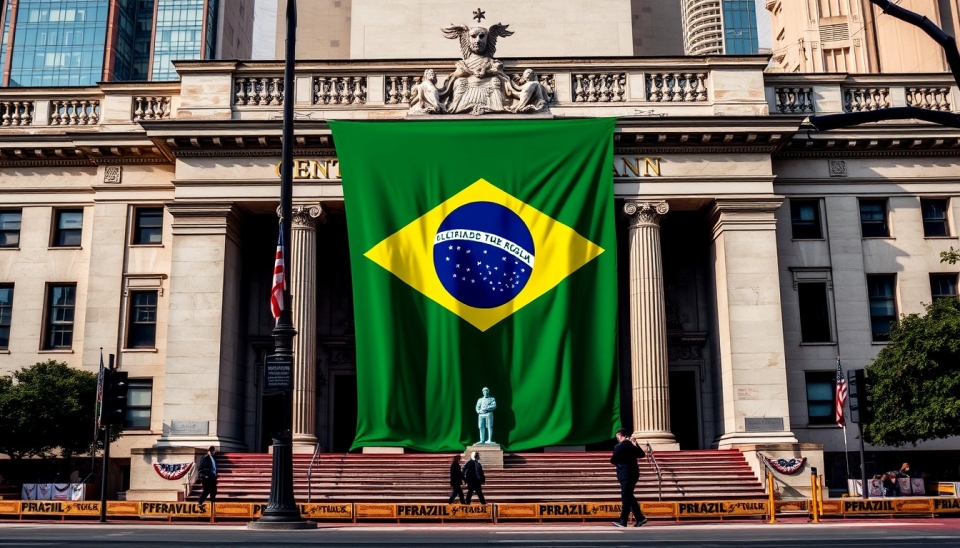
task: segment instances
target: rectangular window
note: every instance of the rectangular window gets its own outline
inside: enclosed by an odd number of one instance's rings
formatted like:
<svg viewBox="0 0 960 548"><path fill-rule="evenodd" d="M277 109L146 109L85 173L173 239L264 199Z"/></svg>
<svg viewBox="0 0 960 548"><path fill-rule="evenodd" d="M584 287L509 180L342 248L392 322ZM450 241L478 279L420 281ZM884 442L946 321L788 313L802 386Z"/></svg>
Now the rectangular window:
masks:
<svg viewBox="0 0 960 548"><path fill-rule="evenodd" d="M4 247L15 248L19 247L21 220L21 211L0 211L0 247Z"/></svg>
<svg viewBox="0 0 960 548"><path fill-rule="evenodd" d="M157 307L158 291L130 291L130 310L128 326L127 348L155 348Z"/></svg>
<svg viewBox="0 0 960 548"><path fill-rule="evenodd" d="M124 428L128 430L150 430L152 397L152 379L129 379L127 395L127 411L125 421Z"/></svg>
<svg viewBox="0 0 960 548"><path fill-rule="evenodd" d="M805 343L814 343L831 342L831 333L829 315L829 309L827 297L827 284L822 282L816 283L797 283L801 328L801 341Z"/></svg>
<svg viewBox="0 0 960 548"><path fill-rule="evenodd" d="M795 200L791 199L791 211L793 239L822 239L820 215L820 200Z"/></svg>
<svg viewBox="0 0 960 548"><path fill-rule="evenodd" d="M895 275L867 275L873 341L881 342L890 340L891 325L895 322L897 317L894 294Z"/></svg>
<svg viewBox="0 0 960 548"><path fill-rule="evenodd" d="M930 274L932 301L944 298L952 298L956 299L958 297L957 288L957 274Z"/></svg>
<svg viewBox="0 0 960 548"><path fill-rule="evenodd" d="M11 325L14 288L12 284L0 284L0 350L7 350L9 346L10 329Z"/></svg>
<svg viewBox="0 0 960 548"><path fill-rule="evenodd" d="M948 201L945 199L920 199L922 213L924 236L929 237L950 236L947 215Z"/></svg>
<svg viewBox="0 0 960 548"><path fill-rule="evenodd" d="M79 247L81 243L83 216L83 210L58 210L55 215L56 221L53 240L53 247Z"/></svg>
<svg viewBox="0 0 960 548"><path fill-rule="evenodd" d="M74 318L76 294L76 284L48 285L47 318L43 348L47 350L68 349L72 348L72 340L74 325Z"/></svg>
<svg viewBox="0 0 960 548"><path fill-rule="evenodd" d="M137 208L135 211L135 222L133 244L138 245L160 244L162 237L163 208Z"/></svg>
<svg viewBox="0 0 960 548"><path fill-rule="evenodd" d="M812 425L835 423L835 404L836 372L809 371L805 373L806 379L808 423Z"/></svg>
<svg viewBox="0 0 960 548"><path fill-rule="evenodd" d="M872 200L860 200L859 204L862 235L863 238L878 237L889 237L889 232L887 218L887 199Z"/></svg>

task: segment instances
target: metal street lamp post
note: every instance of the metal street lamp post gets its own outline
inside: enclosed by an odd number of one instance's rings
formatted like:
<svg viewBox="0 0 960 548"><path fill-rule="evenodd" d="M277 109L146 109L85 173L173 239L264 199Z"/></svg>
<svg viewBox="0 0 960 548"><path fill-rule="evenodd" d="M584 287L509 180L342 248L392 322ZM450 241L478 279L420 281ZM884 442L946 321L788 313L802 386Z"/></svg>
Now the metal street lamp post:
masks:
<svg viewBox="0 0 960 548"><path fill-rule="evenodd" d="M292 377L293 337L297 334L291 319L289 284L284 283L282 311L273 332L276 350L270 360L289 374L289 385L282 391L285 429L273 437L273 466L269 501L260 518L248 524L249 529L302 529L315 528L317 524L303 519L295 500L293 482L292 425L293 412ZM287 33L285 62L281 170L280 223L285 280L290 269L291 256L287 249L290 238L292 210L292 179L294 132L293 123L294 119L295 55L297 17L295 0L288 0L286 14Z"/></svg>

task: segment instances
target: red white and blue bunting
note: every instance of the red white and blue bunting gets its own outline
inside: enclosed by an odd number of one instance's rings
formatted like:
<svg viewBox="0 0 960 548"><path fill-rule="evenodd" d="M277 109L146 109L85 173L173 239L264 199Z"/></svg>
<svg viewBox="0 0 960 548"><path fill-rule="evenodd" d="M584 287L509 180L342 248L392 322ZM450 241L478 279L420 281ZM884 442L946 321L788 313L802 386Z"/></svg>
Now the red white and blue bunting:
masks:
<svg viewBox="0 0 960 548"><path fill-rule="evenodd" d="M795 474L802 468L807 459L806 457L802 457L789 459L779 459L768 457L762 457L777 471L784 474Z"/></svg>
<svg viewBox="0 0 960 548"><path fill-rule="evenodd" d="M164 463L154 463L153 466L158 475L168 480L176 480L181 478L187 474L194 464L192 461L187 463L172 464Z"/></svg>

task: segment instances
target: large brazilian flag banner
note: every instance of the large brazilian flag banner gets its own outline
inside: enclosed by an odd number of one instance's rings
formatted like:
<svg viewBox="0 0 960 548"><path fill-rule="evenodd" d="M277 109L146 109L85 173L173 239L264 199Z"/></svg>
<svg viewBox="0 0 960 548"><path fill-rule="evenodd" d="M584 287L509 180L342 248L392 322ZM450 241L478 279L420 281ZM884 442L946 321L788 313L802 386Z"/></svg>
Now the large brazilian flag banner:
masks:
<svg viewBox="0 0 960 548"><path fill-rule="evenodd" d="M612 166L614 120L489 120L369 122L330 121L342 170L354 294L357 359L358 416L355 446L399 446L426 451L458 451L480 439L475 405L485 386L497 400L493 437L504 449L515 451L550 445L577 445L610 439L619 425L619 389L616 344L617 291Z"/></svg>

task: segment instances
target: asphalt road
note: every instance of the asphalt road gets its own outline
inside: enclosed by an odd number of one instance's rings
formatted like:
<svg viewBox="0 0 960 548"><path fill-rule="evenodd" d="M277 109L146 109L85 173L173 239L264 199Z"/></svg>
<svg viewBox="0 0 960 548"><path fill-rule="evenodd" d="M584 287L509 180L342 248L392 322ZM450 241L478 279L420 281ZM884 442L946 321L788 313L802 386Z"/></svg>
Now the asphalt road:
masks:
<svg viewBox="0 0 960 548"><path fill-rule="evenodd" d="M652 523L641 528L618 529L610 525L513 525L335 526L323 525L312 531L276 532L248 531L245 526L225 525L107 523L103 524L25 523L0 523L0 547L158 547L183 548L224 546L291 547L314 546L334 547L379 546L390 548L448 546L463 548L486 546L535 548L594 547L793 547L816 548L886 546L960 547L960 519L907 520L877 520L831 521L823 524L793 523L765 524L758 522L716 523Z"/></svg>

